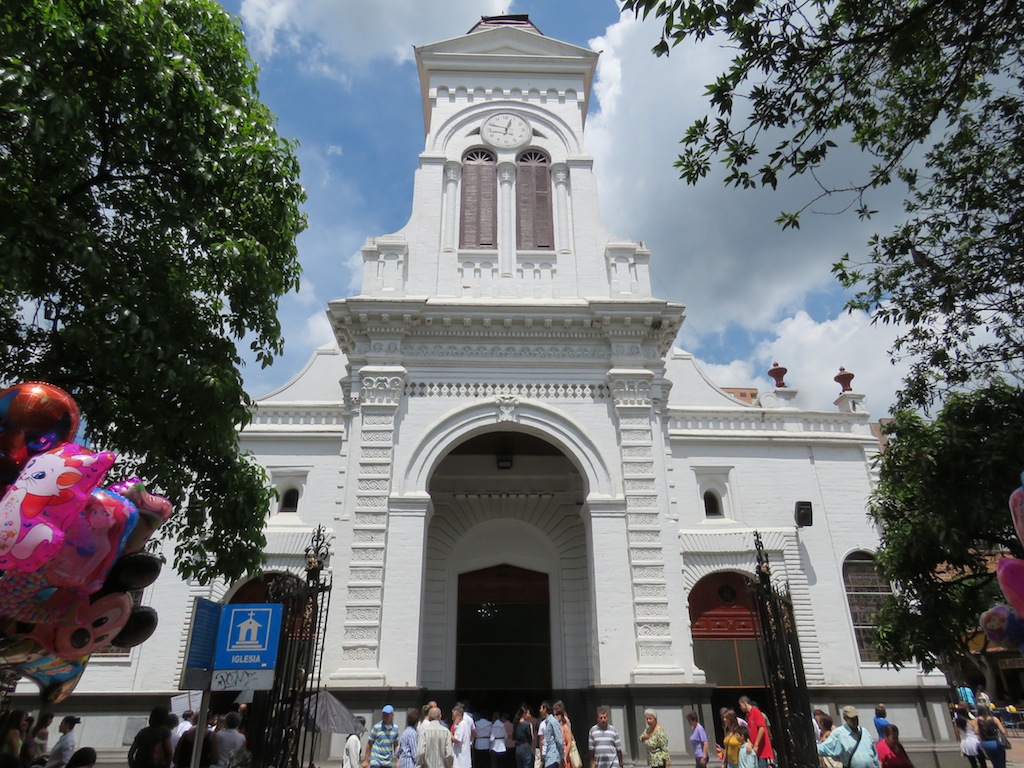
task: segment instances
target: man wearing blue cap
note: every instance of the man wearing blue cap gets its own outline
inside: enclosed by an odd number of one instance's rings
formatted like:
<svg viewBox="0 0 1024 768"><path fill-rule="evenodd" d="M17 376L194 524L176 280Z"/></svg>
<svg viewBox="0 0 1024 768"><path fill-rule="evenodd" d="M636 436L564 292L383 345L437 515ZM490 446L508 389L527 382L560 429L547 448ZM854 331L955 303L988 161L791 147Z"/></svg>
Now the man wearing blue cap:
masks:
<svg viewBox="0 0 1024 768"><path fill-rule="evenodd" d="M390 768L394 765L397 742L399 734L398 728L393 724L394 707L389 704L382 708L382 719L374 725L369 734L362 768Z"/></svg>

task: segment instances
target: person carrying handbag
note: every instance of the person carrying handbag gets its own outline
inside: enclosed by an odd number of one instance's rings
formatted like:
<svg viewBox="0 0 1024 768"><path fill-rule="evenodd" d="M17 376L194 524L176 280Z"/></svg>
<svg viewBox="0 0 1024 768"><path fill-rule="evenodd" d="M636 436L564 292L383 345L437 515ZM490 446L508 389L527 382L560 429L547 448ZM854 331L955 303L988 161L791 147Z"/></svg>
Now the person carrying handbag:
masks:
<svg viewBox="0 0 1024 768"><path fill-rule="evenodd" d="M992 714L989 706L979 705L975 722L982 749L994 768L1006 768L1006 750L1009 743L1005 728L1000 719Z"/></svg>

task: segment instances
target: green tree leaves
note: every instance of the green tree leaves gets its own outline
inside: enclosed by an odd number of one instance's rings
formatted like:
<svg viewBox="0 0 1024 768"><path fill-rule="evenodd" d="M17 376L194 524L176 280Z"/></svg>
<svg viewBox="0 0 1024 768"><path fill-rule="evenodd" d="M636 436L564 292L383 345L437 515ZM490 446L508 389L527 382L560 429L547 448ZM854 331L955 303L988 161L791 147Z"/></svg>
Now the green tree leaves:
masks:
<svg viewBox="0 0 1024 768"><path fill-rule="evenodd" d="M709 175L716 157L725 170L725 183L739 187L774 186L786 176L814 173L833 157L838 141L851 142L868 156L864 175L842 188L823 185L820 194L776 219L783 228L798 228L801 215L822 199L843 200L837 207L867 219L874 212L867 198L871 190L898 181L906 187L905 218L891 233L875 235L863 256L844 255L833 270L843 285L854 291L849 307L871 311L877 321L905 325L892 353L914 360L901 400L907 405L927 405L936 397L970 381L986 382L995 376L1024 374L1024 325L1019 322L1024 297L1021 247L1024 242L1024 194L1024 6L990 0L895 2L884 0L779 0L719 2L712 0L626 0L623 6L644 17L654 14L665 22L655 52L662 56L681 41L717 37L734 52L731 64L707 89L710 116L699 119L683 134L684 149L677 162L681 178L692 184Z"/></svg>
<svg viewBox="0 0 1024 768"><path fill-rule="evenodd" d="M880 482L870 502L870 515L881 529L881 545L875 561L896 589L894 596L877 617L882 661L899 666L913 657L929 670L937 666L948 671L962 668L968 659L967 640L977 628L980 613L1003 600L995 579L994 559L1004 552L1020 557L1024 550L1014 531L1007 502L1024 466L1024 443L1019 439L1024 418L1024 391L1001 384L986 389L953 395L933 422L910 410L901 412L885 429L889 441L881 464Z"/></svg>
<svg viewBox="0 0 1024 768"><path fill-rule="evenodd" d="M0 209L0 379L42 379L69 389L85 412L90 441L123 454L118 469L134 467L181 509L170 526L179 539L175 562L183 575L205 579L220 575L232 579L259 566L263 549L262 524L271 497L263 472L239 452L238 429L250 420L235 343L245 337L264 366L282 351L277 299L299 285L295 238L305 225L294 145L276 133L273 116L258 98L255 66L249 58L238 23L213 0L15 0L0 7Z"/></svg>

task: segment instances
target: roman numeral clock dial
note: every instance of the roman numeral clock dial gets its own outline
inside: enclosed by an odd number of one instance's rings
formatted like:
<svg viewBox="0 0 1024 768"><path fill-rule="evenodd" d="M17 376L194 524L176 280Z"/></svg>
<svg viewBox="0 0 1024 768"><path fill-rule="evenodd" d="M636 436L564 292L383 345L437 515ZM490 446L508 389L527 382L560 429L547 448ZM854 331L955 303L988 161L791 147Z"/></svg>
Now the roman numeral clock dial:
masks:
<svg viewBox="0 0 1024 768"><path fill-rule="evenodd" d="M532 137L532 129L527 121L516 115L509 113L500 113L487 118L481 128L481 136L485 142L496 148L511 149L526 145Z"/></svg>

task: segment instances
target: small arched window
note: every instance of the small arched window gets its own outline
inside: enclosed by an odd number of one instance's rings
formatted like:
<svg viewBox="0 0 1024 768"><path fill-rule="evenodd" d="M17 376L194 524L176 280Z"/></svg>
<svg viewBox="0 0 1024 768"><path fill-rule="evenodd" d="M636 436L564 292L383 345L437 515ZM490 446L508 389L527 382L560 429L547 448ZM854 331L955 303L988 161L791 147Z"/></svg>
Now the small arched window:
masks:
<svg viewBox="0 0 1024 768"><path fill-rule="evenodd" d="M283 495L280 507L280 514L286 514L290 513L292 514L297 513L299 498L299 491L296 489L289 489Z"/></svg>
<svg viewBox="0 0 1024 768"><path fill-rule="evenodd" d="M517 166L516 187L517 209L517 248L522 249L553 249L553 237L550 164L546 155L537 150L527 150L519 156Z"/></svg>
<svg viewBox="0 0 1024 768"><path fill-rule="evenodd" d="M478 148L471 150L463 157L461 203L460 247L470 249L491 249L496 247L497 214L496 195L497 180L495 155L487 149Z"/></svg>
<svg viewBox="0 0 1024 768"><path fill-rule="evenodd" d="M878 570L873 555L863 552L850 554L843 565L843 578L861 662L879 662L876 633L876 615L888 597L892 594L890 585Z"/></svg>
<svg viewBox="0 0 1024 768"><path fill-rule="evenodd" d="M719 518L723 516L721 502L718 496L712 491L706 491L703 495L705 514L707 518Z"/></svg>

